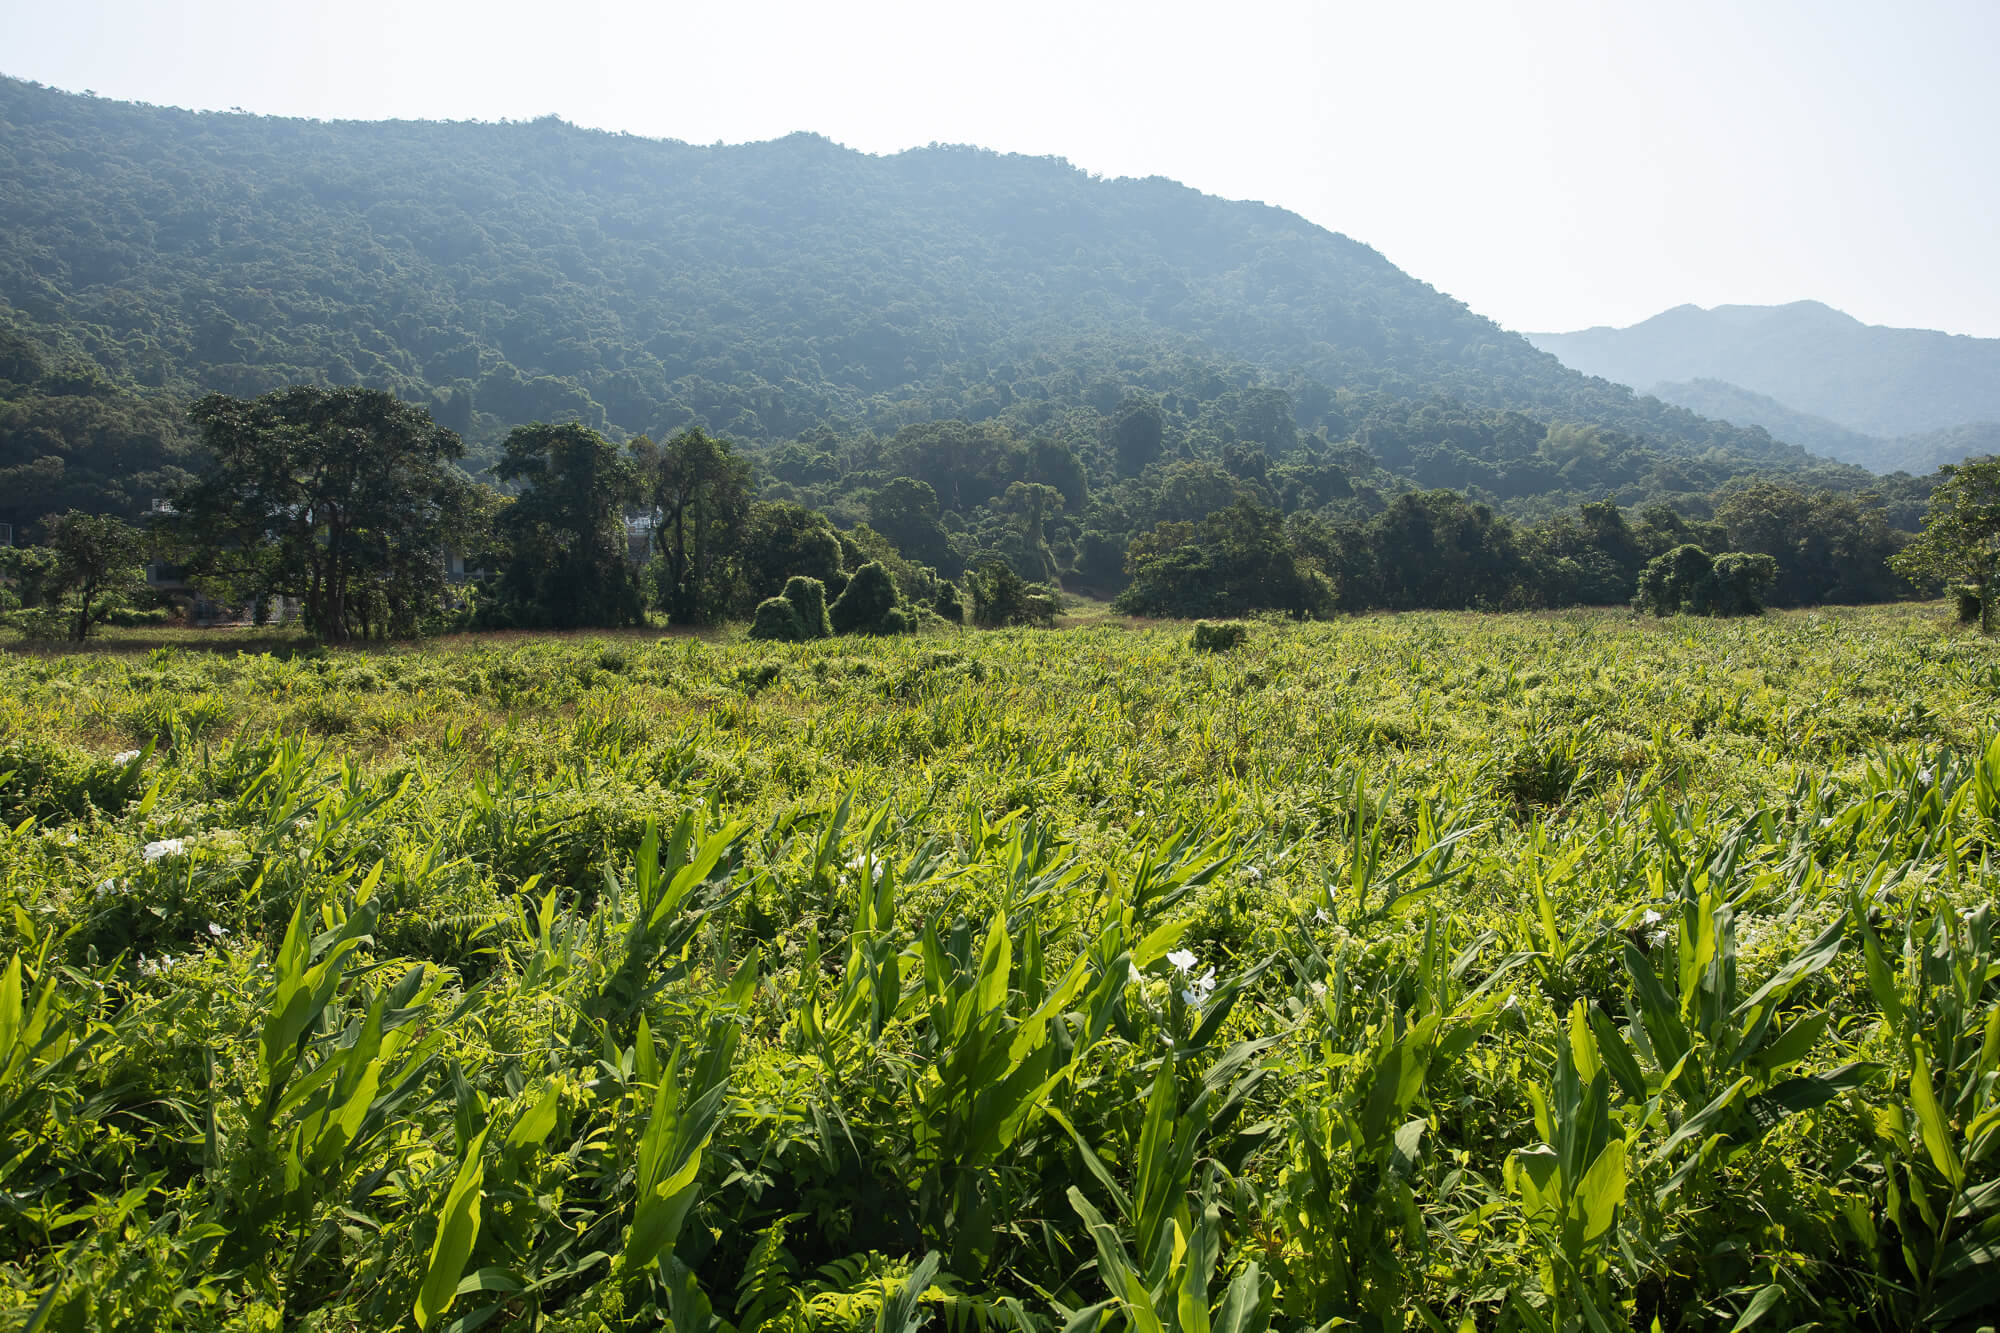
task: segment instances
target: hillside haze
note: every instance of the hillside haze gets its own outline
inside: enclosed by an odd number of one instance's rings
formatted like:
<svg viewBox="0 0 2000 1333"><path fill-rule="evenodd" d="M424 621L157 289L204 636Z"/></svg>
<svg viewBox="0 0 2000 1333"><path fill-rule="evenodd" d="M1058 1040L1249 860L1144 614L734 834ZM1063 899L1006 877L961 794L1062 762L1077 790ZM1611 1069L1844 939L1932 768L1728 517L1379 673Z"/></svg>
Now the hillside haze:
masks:
<svg viewBox="0 0 2000 1333"><path fill-rule="evenodd" d="M1634 386L1703 413L1769 429L1774 435L1821 453L1885 470L1895 467L1926 468L1964 455L1953 450L2000 437L2000 340L1869 325L1815 301L1779 306L1678 307L1625 329L1600 327L1569 333L1531 333L1528 339L1579 371Z"/></svg>
<svg viewBox="0 0 2000 1333"><path fill-rule="evenodd" d="M1879 473L1904 472L1921 475L1969 457L2000 452L2000 421L1973 422L1895 438L1871 436L1792 408L1770 397L1721 380L1701 379L1685 382L1664 382L1650 386L1650 394L1706 417L1763 428L1772 435L1826 457L1863 466Z"/></svg>
<svg viewBox="0 0 2000 1333"><path fill-rule="evenodd" d="M365 383L422 403L486 452L515 423L576 418L618 436L699 424L752 444L821 429L888 432L934 418L997 419L1023 433L1076 428L1076 414L1106 418L1132 394L1158 401L1187 454L1236 442L1281 454L1306 437L1363 445L1390 475L1515 501L1610 494L1632 499L1704 492L1742 473L1775 469L1851 486L1852 476L1758 430L1710 420L1587 377L1396 268L1367 246L1271 206L1223 201L1165 180L1099 180L1062 162L940 146L875 158L806 134L754 145L700 147L578 129L551 118L529 123L326 123L160 109L0 81L0 486L53 498L97 484L131 508L188 463L178 405L203 389L250 396L291 382Z"/></svg>

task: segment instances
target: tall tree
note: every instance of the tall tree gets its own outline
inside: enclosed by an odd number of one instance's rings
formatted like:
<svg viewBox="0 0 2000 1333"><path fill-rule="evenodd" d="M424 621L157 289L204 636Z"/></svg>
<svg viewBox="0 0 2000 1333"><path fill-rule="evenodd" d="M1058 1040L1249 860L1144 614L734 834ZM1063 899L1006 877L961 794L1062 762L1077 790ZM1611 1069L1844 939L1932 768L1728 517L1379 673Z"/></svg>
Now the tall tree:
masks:
<svg viewBox="0 0 2000 1333"><path fill-rule="evenodd" d="M1941 468L1945 478L1932 493L1921 533L1890 562L1898 571L1919 582L1963 583L1978 597L1978 622L1983 633L1991 634L2000 628L2000 608L1995 604L2000 595L2000 455Z"/></svg>
<svg viewBox="0 0 2000 1333"><path fill-rule="evenodd" d="M1714 517L1727 529L1729 545L1738 551L1767 553L1777 560L1780 571L1772 599L1781 606L1885 600L1908 591L1887 565L1900 543L1874 499L1823 489L1811 491L1770 481L1731 484L1720 496Z"/></svg>
<svg viewBox="0 0 2000 1333"><path fill-rule="evenodd" d="M779 594L792 578L803 575L835 589L845 585L841 542L828 520L818 512L787 500L754 504L744 528L739 557L743 599L754 605Z"/></svg>
<svg viewBox="0 0 2000 1333"><path fill-rule="evenodd" d="M698 428L688 428L673 437L655 451L639 450L643 466L650 474L649 492L656 512L655 544L663 559L658 591L661 605L675 624L704 623L725 615L730 599L730 558L734 555L750 510L753 468L726 440L714 439Z"/></svg>
<svg viewBox="0 0 2000 1333"><path fill-rule="evenodd" d="M1511 523L1487 507L1448 490L1404 494L1371 522L1369 531L1383 603L1395 609L1496 607L1505 603L1518 578L1521 562Z"/></svg>
<svg viewBox="0 0 2000 1333"><path fill-rule="evenodd" d="M886 462L896 472L931 485L941 508L963 511L1004 492L1008 485L1022 478L1027 458L1027 447L1001 422L972 423L959 420L935 420L903 428L888 446Z"/></svg>
<svg viewBox="0 0 2000 1333"><path fill-rule="evenodd" d="M1239 615L1257 609L1278 609L1302 618L1328 614L1334 609L1334 586L1289 539L1282 515L1246 497L1194 524L1164 522L1147 538L1135 539L1129 553L1133 580L1112 605L1129 614L1182 616Z"/></svg>
<svg viewBox="0 0 2000 1333"><path fill-rule="evenodd" d="M564 628L588 625L615 626L636 623L643 618L643 602L628 553L623 509L640 497L639 470L599 433L575 422L557 425L538 423L517 428L508 435L495 473L502 481L524 485L521 495L500 514L500 526L510 548L502 581L503 598L518 621Z"/></svg>
<svg viewBox="0 0 2000 1333"><path fill-rule="evenodd" d="M909 477L896 477L876 491L868 501L869 525L889 539L906 559L931 566L949 575L963 567L951 546L950 535L941 524L938 497L931 484Z"/></svg>
<svg viewBox="0 0 2000 1333"><path fill-rule="evenodd" d="M1158 404L1145 399L1135 397L1124 400L1111 422L1108 433L1117 459L1120 472L1126 475L1136 475L1159 456L1164 440L1165 418Z"/></svg>
<svg viewBox="0 0 2000 1333"><path fill-rule="evenodd" d="M71 511L47 521L48 544L55 556L55 575L45 594L62 609L69 639L82 643L97 625L144 587L142 533L114 517Z"/></svg>
<svg viewBox="0 0 2000 1333"><path fill-rule="evenodd" d="M300 598L307 627L332 642L414 621L418 611L444 588L445 545L457 534L474 489L454 462L465 454L461 440L422 410L376 389L295 386L251 400L210 393L189 409L212 461L178 499L177 531L187 544L193 572L242 597L285 595Z"/></svg>
<svg viewBox="0 0 2000 1333"><path fill-rule="evenodd" d="M1009 488L997 506L1017 519L1017 525L1004 537L1000 548L1008 561L1025 579L1038 582L1054 582L1060 574L1059 564L1049 546L1044 529L1045 519L1064 508L1063 494L1052 486L1029 482L1015 482Z"/></svg>

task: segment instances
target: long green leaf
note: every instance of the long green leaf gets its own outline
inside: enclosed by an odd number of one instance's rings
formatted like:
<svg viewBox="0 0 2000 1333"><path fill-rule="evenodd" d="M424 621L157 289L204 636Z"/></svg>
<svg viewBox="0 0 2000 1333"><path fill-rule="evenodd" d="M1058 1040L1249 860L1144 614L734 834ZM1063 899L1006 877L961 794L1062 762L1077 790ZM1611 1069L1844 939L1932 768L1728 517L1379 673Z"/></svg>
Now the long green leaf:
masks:
<svg viewBox="0 0 2000 1333"><path fill-rule="evenodd" d="M427 1328L450 1307L479 1233L483 1179L483 1149L488 1130L483 1128L472 1140L439 1215L438 1229L413 1313L419 1328Z"/></svg>

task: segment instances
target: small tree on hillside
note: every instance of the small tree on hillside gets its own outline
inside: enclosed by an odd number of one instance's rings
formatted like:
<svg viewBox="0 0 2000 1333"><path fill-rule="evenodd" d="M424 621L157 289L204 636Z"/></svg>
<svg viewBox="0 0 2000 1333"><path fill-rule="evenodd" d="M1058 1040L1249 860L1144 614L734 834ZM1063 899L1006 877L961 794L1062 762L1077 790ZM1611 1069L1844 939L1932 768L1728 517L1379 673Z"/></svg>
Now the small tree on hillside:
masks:
<svg viewBox="0 0 2000 1333"><path fill-rule="evenodd" d="M1943 467L1944 480L1932 491L1921 534L1890 561L1893 569L1920 583L1962 583L1978 600L1978 622L1983 633L1992 634L2000 625L2000 519L2000 457L1991 457Z"/></svg>
<svg viewBox="0 0 2000 1333"><path fill-rule="evenodd" d="M57 557L52 599L63 604L70 640L82 643L96 626L145 589L142 533L114 517L72 511L48 521L49 545Z"/></svg>

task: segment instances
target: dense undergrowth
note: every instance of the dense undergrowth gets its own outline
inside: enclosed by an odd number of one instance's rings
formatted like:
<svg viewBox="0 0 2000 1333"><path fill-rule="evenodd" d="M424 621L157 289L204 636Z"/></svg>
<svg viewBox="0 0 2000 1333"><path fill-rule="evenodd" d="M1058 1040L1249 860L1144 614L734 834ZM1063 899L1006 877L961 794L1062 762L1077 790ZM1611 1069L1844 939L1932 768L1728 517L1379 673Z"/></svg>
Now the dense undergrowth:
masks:
<svg viewBox="0 0 2000 1333"><path fill-rule="evenodd" d="M185 650L0 659L0 1292L26 1327L730 1329L1307 1330L1321 1328L1978 1327L2000 1277L2000 1021L1992 907L2000 826L2000 656L1930 611L1897 608L1739 623L1433 615L1256 629L1242 647L1195 653L1183 628L1087 628L793 645L648 637L446 642L419 649L281 656Z"/></svg>

